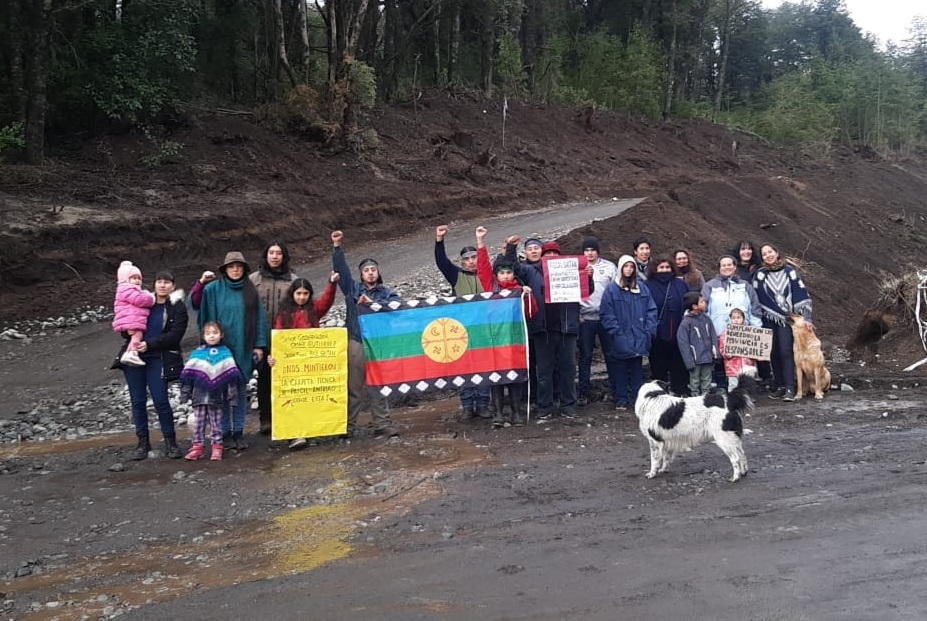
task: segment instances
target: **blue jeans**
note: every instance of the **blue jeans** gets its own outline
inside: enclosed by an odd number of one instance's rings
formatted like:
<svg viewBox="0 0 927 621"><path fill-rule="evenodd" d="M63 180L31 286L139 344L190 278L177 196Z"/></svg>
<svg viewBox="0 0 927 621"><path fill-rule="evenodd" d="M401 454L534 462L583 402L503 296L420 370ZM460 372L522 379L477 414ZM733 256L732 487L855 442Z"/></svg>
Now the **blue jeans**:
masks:
<svg viewBox="0 0 927 621"><path fill-rule="evenodd" d="M575 377L576 373L576 335L557 332L547 332L535 335L534 339L537 363L537 375L538 391L537 404L541 413L549 412L553 408L555 371L559 371L559 404L561 412L575 409L576 393Z"/></svg>
<svg viewBox="0 0 927 621"><path fill-rule="evenodd" d="M612 338L599 320L584 320L579 323L579 332L577 342L579 353L578 386L578 394L582 397L588 397L591 391L591 365L597 337L605 359L609 384L613 393L615 388L614 381L616 374L615 362L611 353Z"/></svg>
<svg viewBox="0 0 927 621"><path fill-rule="evenodd" d="M632 358L620 359L616 360L615 393L616 404L634 407L638 392L643 382L642 357L634 357Z"/></svg>
<svg viewBox="0 0 927 621"><path fill-rule="evenodd" d="M239 382L238 389L238 399L237 403L227 403L223 405L221 423L223 435L233 432L242 432L245 425L245 418L247 411L247 382L243 379Z"/></svg>
<svg viewBox="0 0 927 621"><path fill-rule="evenodd" d="M460 399L461 405L464 410L472 410L477 407L487 407L490 402L491 386L467 386L460 389Z"/></svg>
<svg viewBox="0 0 927 621"><path fill-rule="evenodd" d="M124 366L123 371L130 397L132 418L136 434L139 438L149 436L149 431L147 407L147 397L149 392L157 414L162 434L166 437L175 437L173 414L168 397L167 382L161 377L162 369L161 357L145 358L146 366L138 367Z"/></svg>

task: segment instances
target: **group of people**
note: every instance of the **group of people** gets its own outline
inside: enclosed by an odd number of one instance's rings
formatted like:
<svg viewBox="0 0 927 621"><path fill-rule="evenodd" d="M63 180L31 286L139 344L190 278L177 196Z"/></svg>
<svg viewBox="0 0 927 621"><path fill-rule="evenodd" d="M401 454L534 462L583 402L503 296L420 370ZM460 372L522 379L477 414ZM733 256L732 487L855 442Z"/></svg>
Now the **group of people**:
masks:
<svg viewBox="0 0 927 621"><path fill-rule="evenodd" d="M458 266L448 258L444 241L449 229L445 224L436 228L434 260L456 295L521 287L531 293L531 307L526 306L532 393L540 418L571 417L592 398L591 367L597 341L605 361L611 395L616 410L630 409L643 382L645 356L649 360L651 378L667 381L675 395L705 395L713 386L718 390L734 389L738 375L758 370L774 398L794 401L796 383L789 313L801 314L813 331L811 300L796 267L783 259L775 246L766 243L758 250L750 240L739 241L732 252L718 257L718 275L706 280L685 248L664 256L653 256L650 240L642 237L633 241L631 254L622 255L616 264L600 256L600 242L594 237L584 238L582 247L591 294L579 303L545 303L542 257L562 254L558 242L529 238L524 241L522 259L516 255L520 236L506 237L504 250L491 264L485 246L486 228L476 229L476 245L461 248ZM771 364L724 353L729 324L765 327L772 331ZM489 417L494 425L521 424L524 415L513 405L510 418L505 417L503 400L484 388L462 389L460 399L464 418ZM515 392L524 403L529 396L518 386Z"/></svg>
<svg viewBox="0 0 927 621"><path fill-rule="evenodd" d="M448 258L444 241L449 229L445 224L436 228L434 258L456 296L508 289L522 292L529 340L530 386L465 387L459 392L463 418L490 418L494 427L524 425L529 394L534 395L539 418L571 417L592 398L591 367L596 341L602 349L615 408L622 411L631 407L643 382L643 357L649 358L651 377L667 381L678 395L704 394L712 383L723 391L753 360L724 355L725 332L729 323L768 327L773 333L772 365L759 365L760 374L772 385L771 398L795 399L795 374L788 314L800 313L812 330L811 302L799 273L770 243L757 250L750 241L739 242L732 253L720 256L718 274L707 281L684 249L665 257L653 257L648 239L635 239L632 252L613 263L600 256L600 242L593 236L582 241L590 296L581 302L546 303L542 257L561 254L559 243L528 237L519 256L520 235L507 236L501 254L490 259L485 227L476 228L475 245L462 248L457 265ZM254 272L241 252L229 252L216 272L205 270L193 285L186 302L196 313L202 343L182 365L179 346L188 324L187 304L174 296L174 276L164 269L156 274L153 293L143 290L141 270L127 261L118 268L113 328L127 339L120 360L127 384L138 442L133 458L145 459L151 449L146 406L149 393L158 416L167 457L195 460L205 456L207 424L210 429L210 459L221 460L225 449L244 450L249 446L244 436L248 380L256 370L260 434L271 433L271 369L275 362L270 346L271 329L317 328L334 301L338 286L345 297L348 338L348 437L356 433L359 414L366 407L371 411L375 435L398 436L385 397L366 385L366 363L356 305L400 300L398 293L384 284L376 259L362 259L355 279L344 255L342 230L331 233L333 269L324 292L317 300L310 282L291 271L288 247L279 239L268 243ZM185 455L178 445L166 386L179 379L182 399L194 405L193 443ZM295 438L290 448L305 446L306 438Z"/></svg>
<svg viewBox="0 0 927 621"><path fill-rule="evenodd" d="M154 295L142 290L141 270L125 262L119 269L113 328L126 337L125 352L133 352L138 359L123 354L120 359L130 395L132 414L138 442L132 458L145 459L151 449L146 403L149 393L157 412L167 457L195 460L205 456L207 424L210 429L210 459L221 460L225 450L243 451L249 446L244 434L247 405L247 381L257 371L257 399L261 435L271 434L271 368L276 362L270 350L270 330L316 328L335 300L336 286L340 286L347 304L348 352L348 437L356 433L358 416L367 404L373 416L375 434L391 437L399 434L389 415L386 399L366 386L364 353L356 312L357 303L386 302L399 298L398 294L384 285L375 259L361 261L358 280L353 277L341 247L343 232L331 233L333 270L325 291L316 300L311 282L293 273L286 243L275 239L264 248L258 269L253 272L241 252L229 252L216 271L206 270L194 284L186 301L196 313L201 343L175 375L165 374L165 356L170 352L178 355L188 321L185 300L171 300L175 279L169 271L157 272ZM178 447L167 387L173 380L180 380L182 402L191 401L194 409L193 444L186 454ZM290 441L291 449L307 445L304 437Z"/></svg>

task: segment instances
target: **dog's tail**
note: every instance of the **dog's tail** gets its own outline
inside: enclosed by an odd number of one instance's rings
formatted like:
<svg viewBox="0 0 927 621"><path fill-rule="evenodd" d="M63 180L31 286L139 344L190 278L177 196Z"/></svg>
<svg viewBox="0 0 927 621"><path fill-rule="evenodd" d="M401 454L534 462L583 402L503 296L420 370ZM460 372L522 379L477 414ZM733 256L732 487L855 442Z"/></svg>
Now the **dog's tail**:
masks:
<svg viewBox="0 0 927 621"><path fill-rule="evenodd" d="M727 394L727 407L728 413L721 427L726 431L734 431L738 436L742 436L743 430L742 417L753 411L754 407L752 396L757 390L757 382L751 375L741 374L738 378L738 386Z"/></svg>

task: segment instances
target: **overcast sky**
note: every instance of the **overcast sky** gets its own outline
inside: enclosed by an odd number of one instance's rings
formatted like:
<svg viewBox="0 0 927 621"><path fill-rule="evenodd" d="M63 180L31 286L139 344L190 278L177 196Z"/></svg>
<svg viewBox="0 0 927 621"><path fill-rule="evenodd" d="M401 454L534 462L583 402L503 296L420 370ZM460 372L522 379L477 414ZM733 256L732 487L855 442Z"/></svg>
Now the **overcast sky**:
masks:
<svg viewBox="0 0 927 621"><path fill-rule="evenodd" d="M923 0L845 0L848 11L856 24L860 27L863 32L872 32L879 40L883 47L890 38L898 44L909 37L908 29L916 15L927 16L927 3ZM765 7L772 8L779 6L784 0L762 0Z"/></svg>

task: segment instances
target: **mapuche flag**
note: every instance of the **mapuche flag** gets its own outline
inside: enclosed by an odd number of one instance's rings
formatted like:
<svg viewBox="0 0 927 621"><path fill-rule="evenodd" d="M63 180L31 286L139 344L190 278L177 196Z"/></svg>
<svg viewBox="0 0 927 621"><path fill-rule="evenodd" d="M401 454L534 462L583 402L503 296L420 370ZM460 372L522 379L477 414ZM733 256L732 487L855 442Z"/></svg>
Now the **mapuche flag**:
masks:
<svg viewBox="0 0 927 621"><path fill-rule="evenodd" d="M527 377L527 337L521 295L506 290L496 294L486 293L470 296L358 306L359 321L366 357L366 376L368 386L379 386L382 394L389 395L396 391L402 394L468 386L485 386L525 381Z"/></svg>

